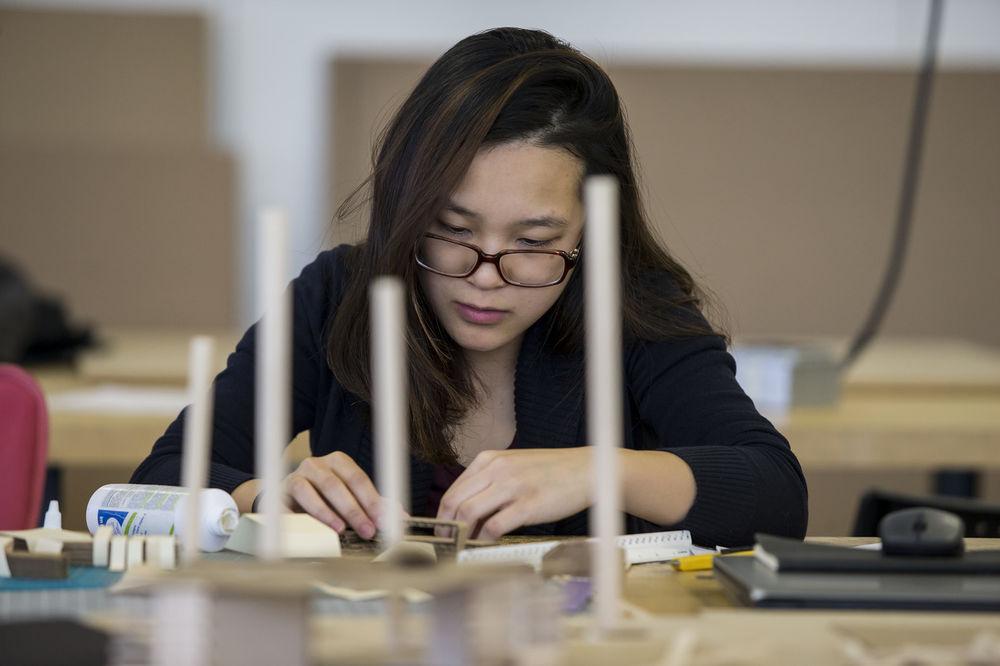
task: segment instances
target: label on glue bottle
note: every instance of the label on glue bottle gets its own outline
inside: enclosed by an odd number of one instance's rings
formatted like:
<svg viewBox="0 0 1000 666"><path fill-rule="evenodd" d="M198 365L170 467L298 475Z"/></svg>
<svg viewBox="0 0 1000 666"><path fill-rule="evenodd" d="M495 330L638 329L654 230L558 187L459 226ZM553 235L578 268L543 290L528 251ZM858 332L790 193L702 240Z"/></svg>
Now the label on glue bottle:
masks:
<svg viewBox="0 0 1000 666"><path fill-rule="evenodd" d="M110 526L114 535L136 536L159 535L176 535L181 542L185 538L182 533L183 509L188 493L187 489L182 487L134 484L109 484L98 489L90 499L87 510L88 529L93 533L99 526L106 525ZM216 551L221 549L234 529L238 518L238 511L234 501L230 495L219 489L205 489L200 492L200 543L203 550Z"/></svg>

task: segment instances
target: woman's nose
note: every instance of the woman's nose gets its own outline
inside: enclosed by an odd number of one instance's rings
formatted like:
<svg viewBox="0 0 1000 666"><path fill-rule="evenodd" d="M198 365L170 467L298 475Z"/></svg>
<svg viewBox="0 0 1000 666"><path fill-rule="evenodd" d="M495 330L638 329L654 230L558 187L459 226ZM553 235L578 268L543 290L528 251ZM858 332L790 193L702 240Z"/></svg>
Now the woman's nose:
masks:
<svg viewBox="0 0 1000 666"><path fill-rule="evenodd" d="M498 264L483 261L480 265L467 279L473 284L481 289L494 289L506 284L500 276Z"/></svg>

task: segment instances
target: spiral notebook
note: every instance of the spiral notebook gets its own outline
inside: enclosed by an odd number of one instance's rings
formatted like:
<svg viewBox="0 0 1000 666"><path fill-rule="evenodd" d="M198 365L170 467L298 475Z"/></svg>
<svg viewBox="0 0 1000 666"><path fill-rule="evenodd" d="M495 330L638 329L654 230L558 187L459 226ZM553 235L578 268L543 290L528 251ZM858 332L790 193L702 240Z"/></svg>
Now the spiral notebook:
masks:
<svg viewBox="0 0 1000 666"><path fill-rule="evenodd" d="M617 545L624 551L626 564L630 566L635 564L666 561L693 553L690 531L684 530L672 531L626 535L617 538ZM458 554L458 563L527 564L532 566L537 570L541 570L543 555L564 541L553 540L531 543L468 548Z"/></svg>

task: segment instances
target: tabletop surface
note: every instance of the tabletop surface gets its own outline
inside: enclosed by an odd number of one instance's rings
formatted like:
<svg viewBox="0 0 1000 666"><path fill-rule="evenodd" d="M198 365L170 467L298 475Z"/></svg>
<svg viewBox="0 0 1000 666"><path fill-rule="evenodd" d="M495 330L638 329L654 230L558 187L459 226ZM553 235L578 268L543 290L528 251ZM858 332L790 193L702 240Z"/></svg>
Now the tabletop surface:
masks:
<svg viewBox="0 0 1000 666"><path fill-rule="evenodd" d="M628 626L642 629L634 638L616 638L610 645L588 638L589 614L567 616L564 629L566 664L596 664L630 655L631 663L666 664L662 655L680 642L691 643L685 661L669 662L703 666L809 663L814 666L860 664L859 649L871 658L917 648L941 659L924 663L947 663L945 651L1000 636L1000 613L982 613L764 610L735 607L711 572L677 572L664 563L633 566L626 574L623 592ZM347 664L369 657L385 651L385 605L381 602L348 602L329 599L313 606L312 649L319 663ZM0 593L0 621L12 618L12 611L51 611L61 608L100 628L127 633L149 631L150 610L146 598L116 595L115 605L87 606L83 593L102 594L97 589L70 594ZM871 538L818 537L809 541L851 546L874 542ZM968 539L968 550L1000 549L1000 539ZM409 621L414 635L426 635L427 614L420 610ZM19 602L11 602L12 595L22 594ZM511 542L531 539L511 538Z"/></svg>

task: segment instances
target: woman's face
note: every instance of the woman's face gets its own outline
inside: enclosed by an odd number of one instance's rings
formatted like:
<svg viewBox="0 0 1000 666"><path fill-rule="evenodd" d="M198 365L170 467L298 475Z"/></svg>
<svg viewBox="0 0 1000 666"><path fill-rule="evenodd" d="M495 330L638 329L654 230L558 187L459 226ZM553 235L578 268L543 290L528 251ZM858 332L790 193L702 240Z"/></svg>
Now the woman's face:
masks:
<svg viewBox="0 0 1000 666"><path fill-rule="evenodd" d="M438 235L476 245L489 255L504 249L556 249L570 252L580 244L583 226L583 207L578 193L584 166L580 160L561 149L540 147L524 142L512 142L482 150L476 157L438 220L428 230ZM557 285L538 288L519 287L503 282L494 264L484 263L468 278L445 277L425 270L420 271L421 284L437 316L453 339L466 351L485 353L511 349L519 345L524 332L548 311L561 294L569 278Z"/></svg>

